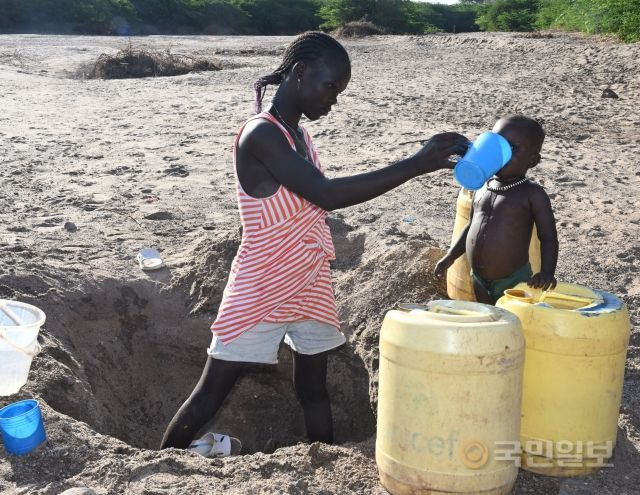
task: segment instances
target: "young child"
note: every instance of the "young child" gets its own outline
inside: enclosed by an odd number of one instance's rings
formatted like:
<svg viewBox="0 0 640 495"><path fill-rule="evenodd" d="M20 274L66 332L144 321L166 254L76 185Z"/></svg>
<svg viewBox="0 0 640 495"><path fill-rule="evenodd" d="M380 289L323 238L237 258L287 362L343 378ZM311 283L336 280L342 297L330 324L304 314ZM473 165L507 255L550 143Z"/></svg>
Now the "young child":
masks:
<svg viewBox="0 0 640 495"><path fill-rule="evenodd" d="M447 253L435 266L436 277L442 277L455 260L466 252L472 271L471 275L477 302L493 304L503 295L504 290L511 288L521 282L527 281L529 286L546 290L555 287L556 283L554 276L558 254L558 242L554 217L549 198L544 189L526 178L527 171L539 163L541 149L545 134L540 124L535 120L519 115L503 117L495 125L492 131L500 134L511 144L512 158L499 172L474 194L469 223ZM534 221L541 244L541 271L533 276L528 257L528 251Z"/></svg>

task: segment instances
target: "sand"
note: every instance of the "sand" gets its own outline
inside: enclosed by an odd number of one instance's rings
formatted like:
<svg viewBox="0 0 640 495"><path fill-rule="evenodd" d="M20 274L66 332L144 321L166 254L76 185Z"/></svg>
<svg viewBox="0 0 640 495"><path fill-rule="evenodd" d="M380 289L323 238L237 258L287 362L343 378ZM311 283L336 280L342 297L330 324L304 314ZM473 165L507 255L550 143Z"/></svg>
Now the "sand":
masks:
<svg viewBox="0 0 640 495"><path fill-rule="evenodd" d="M0 454L0 493L57 494L72 487L88 487L98 494L224 493L235 494L382 494L374 459L379 327L383 313L399 301L423 302L445 295L431 274L433 265L450 241L457 187L449 170L417 179L371 202L332 213L329 218L338 254L333 273L347 346L330 358L329 387L332 394L337 445L305 444L303 420L291 386L291 357L283 347L278 367L258 367L242 379L215 420L215 427L242 438L246 455L214 461L176 450L156 451L163 429L200 375L210 337L208 326L214 317L239 238L230 151L235 132L252 111L252 82L276 66L290 37L152 37L131 39L133 44L195 56L215 56L224 63L224 70L167 78L110 81L78 79L80 67L127 45L126 39L99 37L0 35L0 296L32 303L46 311L47 322L41 333L42 352L33 362L28 384L15 396L0 398L0 406L30 396L41 400L49 441L41 450L25 458ZM561 251L557 275L562 280L611 291L625 300L632 314L632 330L614 466L589 477L565 480L520 473L514 493L632 494L640 491L640 278L637 267L640 261L640 158L640 46L567 35L468 34L415 37L375 37L345 42L354 63L351 83L330 115L308 126L331 177L373 170L418 150L418 142L437 132L455 130L474 138L507 112L521 112L542 120L548 134L541 163L530 175L550 192L557 218ZM168 267L154 274L139 271L134 257L142 246L160 249ZM601 98L608 87L620 98Z"/></svg>

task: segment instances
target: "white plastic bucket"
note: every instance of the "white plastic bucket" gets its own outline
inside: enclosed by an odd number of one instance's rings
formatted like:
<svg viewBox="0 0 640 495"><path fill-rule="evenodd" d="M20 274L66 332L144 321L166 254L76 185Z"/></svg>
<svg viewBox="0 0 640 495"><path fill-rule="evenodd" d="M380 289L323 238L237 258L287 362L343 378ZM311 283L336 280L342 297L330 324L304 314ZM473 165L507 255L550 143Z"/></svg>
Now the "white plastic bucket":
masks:
<svg viewBox="0 0 640 495"><path fill-rule="evenodd" d="M37 341L38 332L45 321L46 317L43 311L36 307L25 303L0 299L0 396L6 396L16 393L26 382L33 357L40 352L40 347Z"/></svg>

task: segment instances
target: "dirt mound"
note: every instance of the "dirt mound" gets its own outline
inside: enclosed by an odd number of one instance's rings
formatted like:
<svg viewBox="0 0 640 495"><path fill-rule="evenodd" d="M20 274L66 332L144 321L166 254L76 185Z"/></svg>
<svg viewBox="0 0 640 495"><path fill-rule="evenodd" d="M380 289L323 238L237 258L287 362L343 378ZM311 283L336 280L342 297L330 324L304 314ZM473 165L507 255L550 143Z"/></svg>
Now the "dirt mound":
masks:
<svg viewBox="0 0 640 495"><path fill-rule="evenodd" d="M212 315L217 311L228 277L230 267L241 240L241 229L234 233L224 234L218 238L201 241L176 257L176 263L183 263L187 268L179 273L173 285L177 288L182 287L188 288L188 296L189 314L193 316L205 314Z"/></svg>
<svg viewBox="0 0 640 495"><path fill-rule="evenodd" d="M551 39L556 37L552 32L544 31L533 31L533 32L514 34L514 37L518 38L533 39Z"/></svg>
<svg viewBox="0 0 640 495"><path fill-rule="evenodd" d="M368 21L355 21L347 23L336 30L332 33L335 37L342 38L358 38L377 35L383 35L387 33L383 28Z"/></svg>
<svg viewBox="0 0 640 495"><path fill-rule="evenodd" d="M207 59L171 53L169 50L161 51L134 48L130 45L119 51L115 55L101 54L94 63L83 66L79 71L81 76L88 79L118 79L152 77L174 76L186 74L191 72L212 71L222 70L222 63L215 58Z"/></svg>
<svg viewBox="0 0 640 495"><path fill-rule="evenodd" d="M369 377L369 399L373 408L377 407L377 393L379 354L378 350L380 329L385 313L401 302L425 303L432 300L447 297L443 286L433 278L433 268L444 252L432 243L420 240L412 240L401 242L389 238L386 242L367 253L361 263L354 269L338 278L336 282L336 297L340 304L343 329L356 353L363 361Z"/></svg>

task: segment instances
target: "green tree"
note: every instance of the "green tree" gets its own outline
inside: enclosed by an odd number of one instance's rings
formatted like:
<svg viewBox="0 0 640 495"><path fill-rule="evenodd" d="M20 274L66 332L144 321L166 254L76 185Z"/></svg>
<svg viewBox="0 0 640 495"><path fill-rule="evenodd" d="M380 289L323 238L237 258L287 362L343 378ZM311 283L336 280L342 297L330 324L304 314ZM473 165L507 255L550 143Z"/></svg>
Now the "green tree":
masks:
<svg viewBox="0 0 640 495"><path fill-rule="evenodd" d="M251 29L248 15L237 5L227 0L190 0L186 13L187 23L195 33L218 34L237 34L255 32Z"/></svg>
<svg viewBox="0 0 640 495"><path fill-rule="evenodd" d="M396 33L400 33L417 32L412 30L408 21L409 13L413 3L409 0L377 0L373 2L373 10L371 20L376 24L385 27L389 32Z"/></svg>
<svg viewBox="0 0 640 495"><path fill-rule="evenodd" d="M317 13L321 4L320 0L233 0L233 4L246 14L251 31L266 35L281 34L296 34L304 31L318 29L321 19Z"/></svg>
<svg viewBox="0 0 640 495"><path fill-rule="evenodd" d="M413 32L410 16L413 6L411 0L325 0L319 10L319 15L324 21L322 28L332 29L342 26L350 21L367 20L394 33Z"/></svg>
<svg viewBox="0 0 640 495"><path fill-rule="evenodd" d="M537 16L536 23L539 28L559 28L571 30L577 30L589 33L616 33L623 41L640 41L640 0L540 0L540 6Z"/></svg>
<svg viewBox="0 0 640 495"><path fill-rule="evenodd" d="M616 1L612 0L615 5L614 9L617 13L619 21L615 31L623 41L634 42L640 41L640 0L620 0Z"/></svg>
<svg viewBox="0 0 640 495"><path fill-rule="evenodd" d="M442 31L441 26L444 22L444 14L439 10L438 6L427 3L420 3L414 2L407 9L407 23L411 32L418 33L433 32Z"/></svg>
<svg viewBox="0 0 640 495"><path fill-rule="evenodd" d="M469 32L478 31L479 27L476 23L476 19L478 15L478 5L467 2L455 5L434 5L435 9L440 15L440 21L436 24L442 31L449 32Z"/></svg>
<svg viewBox="0 0 640 495"><path fill-rule="evenodd" d="M5 0L2 9L2 19L0 26L4 31L17 32L43 32L64 33L68 32L100 34L113 34L112 23L114 18L131 19L136 15L129 0L93 0L89 1L79 0L23 0L19 1Z"/></svg>
<svg viewBox="0 0 640 495"><path fill-rule="evenodd" d="M318 13L324 21L321 27L329 29L335 29L349 22L356 21L367 17L372 13L373 0L325 0L321 6Z"/></svg>
<svg viewBox="0 0 640 495"><path fill-rule="evenodd" d="M322 27L329 29L334 29L352 21L356 21L365 17L369 11L371 0L325 0L322 4L318 12L320 16L324 21Z"/></svg>
<svg viewBox="0 0 640 495"><path fill-rule="evenodd" d="M479 15L476 22L481 29L487 31L532 31L535 27L535 23L538 11L538 0L497 0L479 6Z"/></svg>

